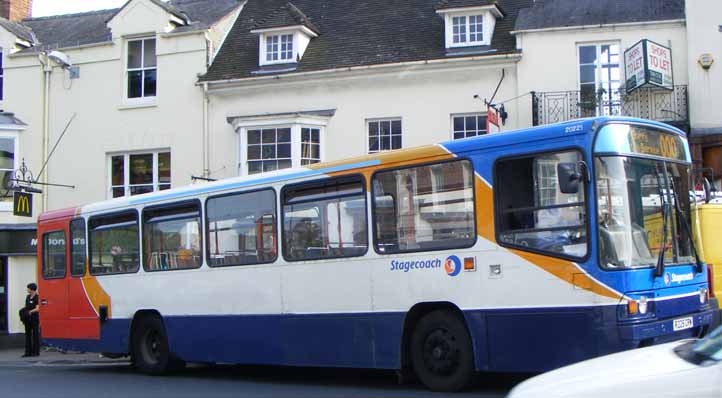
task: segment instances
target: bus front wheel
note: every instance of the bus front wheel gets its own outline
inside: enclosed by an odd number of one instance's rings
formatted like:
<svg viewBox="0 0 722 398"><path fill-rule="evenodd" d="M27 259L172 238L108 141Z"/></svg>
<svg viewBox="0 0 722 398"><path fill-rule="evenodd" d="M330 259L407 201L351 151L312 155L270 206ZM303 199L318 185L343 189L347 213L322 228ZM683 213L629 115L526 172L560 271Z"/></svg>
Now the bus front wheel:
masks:
<svg viewBox="0 0 722 398"><path fill-rule="evenodd" d="M185 364L181 361L175 359L170 351L165 328L160 318L156 316L145 316L138 320L133 335L133 360L136 367L142 372L151 375L161 375L182 368Z"/></svg>
<svg viewBox="0 0 722 398"><path fill-rule="evenodd" d="M459 391L469 384L474 373L473 352L470 335L461 316L450 311L437 310L429 313L421 318L416 325L412 335L410 349L413 370L422 383L432 390L448 392Z"/></svg>

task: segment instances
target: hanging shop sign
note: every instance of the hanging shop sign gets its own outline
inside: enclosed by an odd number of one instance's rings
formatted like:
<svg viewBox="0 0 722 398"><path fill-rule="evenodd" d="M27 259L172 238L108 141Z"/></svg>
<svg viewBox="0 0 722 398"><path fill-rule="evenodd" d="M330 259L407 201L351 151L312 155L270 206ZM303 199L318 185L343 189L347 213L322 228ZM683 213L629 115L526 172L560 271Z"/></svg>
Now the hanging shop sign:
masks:
<svg viewBox="0 0 722 398"><path fill-rule="evenodd" d="M626 89L628 94L643 86L653 86L662 88L672 90L674 85L671 49L649 40L643 39L625 51L624 55L625 67Z"/></svg>
<svg viewBox="0 0 722 398"><path fill-rule="evenodd" d="M13 194L13 215L16 216L28 217L32 217L32 204L33 206L32 194L30 193L15 191Z"/></svg>

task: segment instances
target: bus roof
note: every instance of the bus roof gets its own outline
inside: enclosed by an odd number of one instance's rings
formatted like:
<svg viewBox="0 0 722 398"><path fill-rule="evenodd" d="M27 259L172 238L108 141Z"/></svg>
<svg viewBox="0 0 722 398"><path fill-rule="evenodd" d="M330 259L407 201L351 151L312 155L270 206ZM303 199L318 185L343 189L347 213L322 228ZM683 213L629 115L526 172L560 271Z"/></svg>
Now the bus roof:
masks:
<svg viewBox="0 0 722 398"><path fill-rule="evenodd" d="M496 147L546 140L564 136L593 134L597 126L615 122L644 124L669 131L687 137L682 131L672 126L658 122L642 119L622 117L596 117L575 120L559 123L485 135L460 140L446 141L438 144L384 152L336 161L321 163L303 167L286 169L250 176L240 176L202 184L187 186L135 196L112 199L94 203L77 208L56 210L41 214L39 221L77 214L81 211L85 213L106 212L143 204L147 204L174 199L183 199L196 195L217 193L225 190L255 187L260 188L274 183L297 179L343 172L385 164L399 163L412 158L416 164L431 158L450 154L454 155L482 148L488 149ZM567 127L580 125L581 129L570 132Z"/></svg>

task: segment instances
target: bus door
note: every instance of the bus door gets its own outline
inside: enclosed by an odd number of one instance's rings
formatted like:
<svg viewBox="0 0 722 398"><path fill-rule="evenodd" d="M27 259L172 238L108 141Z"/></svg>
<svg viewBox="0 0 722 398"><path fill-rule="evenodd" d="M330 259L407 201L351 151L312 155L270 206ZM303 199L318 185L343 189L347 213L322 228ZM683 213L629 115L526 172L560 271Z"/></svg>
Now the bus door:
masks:
<svg viewBox="0 0 722 398"><path fill-rule="evenodd" d="M87 278L86 231L85 219L77 218L70 221L68 242L70 277L68 281L68 318L69 329L68 338L81 339L91 339L99 337L99 326L98 315L89 300L83 280Z"/></svg>
<svg viewBox="0 0 722 398"><path fill-rule="evenodd" d="M43 338L62 338L66 336L68 313L68 281L69 275L67 258L68 226L68 219L55 219L40 224L38 230L39 246L39 286L41 334Z"/></svg>

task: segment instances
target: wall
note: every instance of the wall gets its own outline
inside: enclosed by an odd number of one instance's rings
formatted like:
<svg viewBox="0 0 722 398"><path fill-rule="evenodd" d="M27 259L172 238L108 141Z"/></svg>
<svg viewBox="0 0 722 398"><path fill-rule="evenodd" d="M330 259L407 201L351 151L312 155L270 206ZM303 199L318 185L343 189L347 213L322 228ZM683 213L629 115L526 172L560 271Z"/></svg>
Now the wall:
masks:
<svg viewBox="0 0 722 398"><path fill-rule="evenodd" d="M56 187L44 188L49 197L49 209L58 209L107 199L109 185L108 153L170 149L172 187L190 184L192 175L201 175L202 115L202 90L195 84L199 73L205 72L207 49L204 32L180 35L165 35L167 19L159 18L156 6L149 7L146 0L142 0L134 7L128 7L111 21L115 29L112 43L63 50L80 72L79 79L70 79L68 71L55 66L51 73L49 141L51 149L73 115L74 119L50 160L46 172L50 183L75 185L75 189ZM42 76L37 55L10 57L5 67L8 97L6 109L13 111L30 126L26 135L32 142L20 141L23 148L34 148L31 168L36 174L40 167L42 124ZM156 32L158 74L156 99L140 106L131 105L124 99L126 37L115 33ZM143 18L135 18L140 10L152 14ZM36 214L41 212L40 200L36 200ZM25 91L25 95L12 95ZM27 85L23 91L20 84Z"/></svg>
<svg viewBox="0 0 722 398"><path fill-rule="evenodd" d="M578 91L579 87L578 45L586 43L620 42L622 77L624 76L623 55L625 50L645 38L667 46L671 47L675 85L688 85L687 72L687 39L685 26L682 22L676 23L638 25L582 29L569 29L552 31L521 33L517 34L518 47L522 49L523 57L518 66L520 94L531 92ZM531 125L532 117L531 97L527 96L522 99L524 105L520 104L521 108L520 124Z"/></svg>
<svg viewBox="0 0 722 398"><path fill-rule="evenodd" d="M332 109L337 111L326 126L323 161L329 161L367 154L367 139L366 120L374 118L402 117L403 147L407 148L451 139L451 114L486 111L483 102L472 97L476 94L490 99L500 79L502 67L506 70L506 77L497 96L497 100L516 96L516 75L514 62L506 61L504 65L472 60L439 66L424 65L397 68L391 71L356 72L346 71L316 79L297 79L284 77L249 86L212 89L210 101L211 171L214 178L237 176L238 136L225 119L230 116ZM516 122L517 108L511 103L507 108L511 117L504 129L509 130L520 126Z"/></svg>
<svg viewBox="0 0 722 398"><path fill-rule="evenodd" d="M33 282L37 283L37 277L36 260L33 255L28 257L8 257L8 288L7 292L8 308L8 328L9 333L24 333L24 327L18 316L18 310L25 305L26 289L27 284ZM42 292L40 290L38 293L42 296Z"/></svg>
<svg viewBox="0 0 722 398"><path fill-rule="evenodd" d="M718 0L687 0L686 4L687 26L688 31L687 42L689 56L687 60L689 72L691 121L693 135L704 134L722 134L722 114L719 110L719 99L722 92L722 34L720 30L722 10L722 3ZM699 56L707 52L712 55L715 61L710 70L704 70L698 63Z"/></svg>

